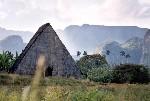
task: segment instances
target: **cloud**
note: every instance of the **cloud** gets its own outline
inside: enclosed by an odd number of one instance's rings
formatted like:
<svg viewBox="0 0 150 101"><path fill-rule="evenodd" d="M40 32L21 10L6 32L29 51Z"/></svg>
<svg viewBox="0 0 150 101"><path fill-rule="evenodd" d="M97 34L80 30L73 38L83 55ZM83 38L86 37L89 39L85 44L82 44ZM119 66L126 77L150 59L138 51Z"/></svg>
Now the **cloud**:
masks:
<svg viewBox="0 0 150 101"><path fill-rule="evenodd" d="M74 24L78 24L80 25L86 23L90 24L117 25L137 25L143 27L149 27L150 29L150 1L148 0L87 0L36 0L0 0L0 26L4 26L4 27L13 29L26 30L35 31L38 27L44 23L49 22L53 25L55 29L61 28L62 29L69 25Z"/></svg>
<svg viewBox="0 0 150 101"><path fill-rule="evenodd" d="M136 16L141 7L141 6L138 2L138 0L108 0L104 6L107 11L107 12L111 14L111 16L119 18L120 17L132 16Z"/></svg>
<svg viewBox="0 0 150 101"><path fill-rule="evenodd" d="M146 2L146 5L145 2L140 2L143 0L107 0L99 9L99 22L100 22L106 25L126 25L124 26L130 25L134 26L145 27L150 28L149 24L148 26L150 20L150 16L148 12L149 12L150 3Z"/></svg>
<svg viewBox="0 0 150 101"><path fill-rule="evenodd" d="M2 12L0 12L0 19L6 19L4 18L8 15L6 13Z"/></svg>

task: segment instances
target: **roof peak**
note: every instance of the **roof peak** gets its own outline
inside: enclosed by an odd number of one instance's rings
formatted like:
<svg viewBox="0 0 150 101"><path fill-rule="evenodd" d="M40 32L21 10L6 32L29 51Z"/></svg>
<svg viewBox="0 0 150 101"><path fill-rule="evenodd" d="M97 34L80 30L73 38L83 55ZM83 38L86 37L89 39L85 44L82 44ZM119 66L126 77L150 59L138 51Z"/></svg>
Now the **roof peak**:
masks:
<svg viewBox="0 0 150 101"><path fill-rule="evenodd" d="M52 27L51 28L53 27L49 24L51 23L47 23L45 24L44 24L38 29L37 33L41 33L43 31L48 27Z"/></svg>
<svg viewBox="0 0 150 101"><path fill-rule="evenodd" d="M51 26L50 23L46 23L41 26Z"/></svg>

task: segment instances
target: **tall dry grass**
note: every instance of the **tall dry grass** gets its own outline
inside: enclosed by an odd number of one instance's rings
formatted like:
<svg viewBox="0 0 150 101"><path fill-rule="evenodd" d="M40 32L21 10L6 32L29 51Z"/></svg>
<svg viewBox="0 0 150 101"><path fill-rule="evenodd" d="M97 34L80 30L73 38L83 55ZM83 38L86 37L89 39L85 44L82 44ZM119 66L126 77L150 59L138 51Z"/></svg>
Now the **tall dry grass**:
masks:
<svg viewBox="0 0 150 101"><path fill-rule="evenodd" d="M40 56L37 63L35 74L32 81L31 86L25 88L23 94L23 99L22 97L23 101L39 101L39 94L40 88L39 90L40 86L39 88L40 82L42 79L43 76L44 78L45 66L45 56L44 55L40 55Z"/></svg>

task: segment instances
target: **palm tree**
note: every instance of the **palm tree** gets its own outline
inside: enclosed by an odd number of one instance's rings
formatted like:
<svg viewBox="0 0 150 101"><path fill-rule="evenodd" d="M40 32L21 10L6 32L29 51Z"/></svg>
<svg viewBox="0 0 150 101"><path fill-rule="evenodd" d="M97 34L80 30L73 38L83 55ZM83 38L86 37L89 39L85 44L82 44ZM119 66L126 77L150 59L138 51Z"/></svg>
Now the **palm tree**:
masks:
<svg viewBox="0 0 150 101"><path fill-rule="evenodd" d="M81 52L79 51L77 51L77 57L81 55Z"/></svg>
<svg viewBox="0 0 150 101"><path fill-rule="evenodd" d="M115 54L113 54L110 50L106 50L106 54L107 56L111 55L113 57L110 57L110 61L109 61L112 66L115 65L115 60L116 62L115 58Z"/></svg>
<svg viewBox="0 0 150 101"><path fill-rule="evenodd" d="M120 54L121 56L125 56L125 51L121 51Z"/></svg>
<svg viewBox="0 0 150 101"><path fill-rule="evenodd" d="M113 67L114 66L117 59L115 58L115 54L110 51L111 50L106 50L106 55L109 55L107 56L111 55L113 57L110 57L110 63Z"/></svg>
<svg viewBox="0 0 150 101"><path fill-rule="evenodd" d="M106 50L106 55L110 55L110 50Z"/></svg>
<svg viewBox="0 0 150 101"><path fill-rule="evenodd" d="M106 50L106 55L109 56L111 52L109 51L111 50ZM110 61L110 64L112 64L112 61ZM110 60L111 60L111 59L110 58Z"/></svg>
<svg viewBox="0 0 150 101"><path fill-rule="evenodd" d="M122 57L125 57L125 53L126 55L125 51L121 51L120 54ZM122 65L124 62L124 60L122 60Z"/></svg>
<svg viewBox="0 0 150 101"><path fill-rule="evenodd" d="M131 57L130 54L127 54L125 57L127 61L128 64L128 59Z"/></svg>
<svg viewBox="0 0 150 101"><path fill-rule="evenodd" d="M87 54L87 52L85 50L83 54L85 57Z"/></svg>

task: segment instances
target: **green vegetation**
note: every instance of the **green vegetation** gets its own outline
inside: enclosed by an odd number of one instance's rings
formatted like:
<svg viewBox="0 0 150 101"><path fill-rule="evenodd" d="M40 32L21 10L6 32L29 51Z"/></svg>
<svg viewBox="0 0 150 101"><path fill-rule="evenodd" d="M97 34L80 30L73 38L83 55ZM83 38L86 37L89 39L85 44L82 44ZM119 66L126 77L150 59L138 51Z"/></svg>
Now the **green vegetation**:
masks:
<svg viewBox="0 0 150 101"><path fill-rule="evenodd" d="M113 78L112 75L112 71L110 71L110 69L106 67L101 67L103 68L92 68L88 73L88 79L95 82L108 83L110 83L111 82Z"/></svg>
<svg viewBox="0 0 150 101"><path fill-rule="evenodd" d="M146 68L146 67L142 65L128 64L122 64L124 65L119 65L114 68L113 71L113 82L118 83L127 83L125 82L132 83L146 83L150 82L150 76L148 68Z"/></svg>
<svg viewBox="0 0 150 101"><path fill-rule="evenodd" d="M18 57L18 53L16 51L16 56L14 56L11 52L7 51L4 52L3 50L3 53L0 54L0 71L7 72L8 72L11 67L14 63L17 57Z"/></svg>
<svg viewBox="0 0 150 101"><path fill-rule="evenodd" d="M55 77L51 77L43 79L40 81L40 85L38 88L34 88L40 91L39 92L37 98L38 100L36 101L149 101L150 99L150 85L130 84L109 84L101 85L101 84L88 81L84 80L76 80L72 78L68 79ZM22 101L24 95L30 86L29 86L32 80L30 76L23 76L7 74L0 74L0 78L4 78L2 79L8 82L6 82L0 83L0 101ZM32 101L34 100L30 100L28 101Z"/></svg>
<svg viewBox="0 0 150 101"><path fill-rule="evenodd" d="M81 71L83 78L85 78L92 77L87 75L90 74L91 75L91 71L94 71L94 69L98 68L96 69L100 68L104 68L108 67L107 61L106 61L105 57L104 57L99 54L94 54L96 55L89 55L83 56L78 62L77 60L77 64Z"/></svg>
<svg viewBox="0 0 150 101"><path fill-rule="evenodd" d="M77 60L77 64L80 68L83 78L84 79L88 79L95 82L108 83L114 82L115 83L149 83L150 81L150 74L149 69L142 65L130 64L124 64L118 65L114 67L110 68L104 56L102 56L99 54L95 55L89 55L83 56L78 62ZM108 53L109 55L109 50Z"/></svg>

